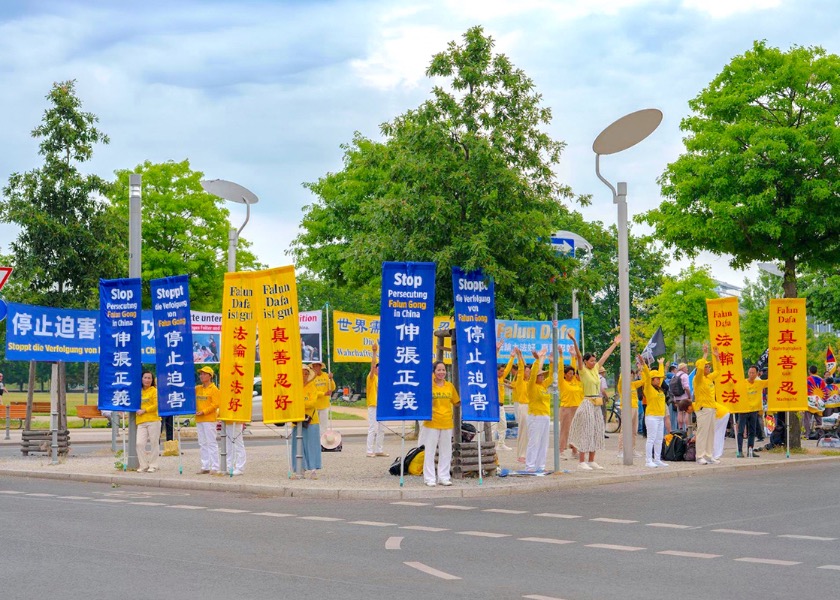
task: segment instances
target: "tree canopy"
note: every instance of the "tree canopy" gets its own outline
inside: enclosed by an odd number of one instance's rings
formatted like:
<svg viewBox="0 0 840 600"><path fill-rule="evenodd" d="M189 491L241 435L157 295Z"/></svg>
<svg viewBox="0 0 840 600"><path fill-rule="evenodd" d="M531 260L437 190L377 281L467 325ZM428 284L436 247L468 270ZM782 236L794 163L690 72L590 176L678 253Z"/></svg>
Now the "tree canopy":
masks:
<svg viewBox="0 0 840 600"><path fill-rule="evenodd" d="M835 263L840 243L840 221L832 217L840 208L840 58L817 47L794 47L785 52L756 41L750 50L732 60L712 82L689 103L692 114L681 121L681 129L686 132L684 153L667 167L660 180L664 202L642 218L655 227L657 236L679 252L692 255L701 250L732 255L731 266L740 268L758 260L783 262L785 298L797 296L796 275L798 265L820 268Z"/></svg>

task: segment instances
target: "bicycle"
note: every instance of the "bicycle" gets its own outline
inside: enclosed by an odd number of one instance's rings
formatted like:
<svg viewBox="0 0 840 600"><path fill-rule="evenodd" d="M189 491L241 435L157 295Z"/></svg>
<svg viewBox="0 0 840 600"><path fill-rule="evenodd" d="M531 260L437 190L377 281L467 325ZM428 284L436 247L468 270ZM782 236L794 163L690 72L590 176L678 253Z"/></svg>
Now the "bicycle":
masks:
<svg viewBox="0 0 840 600"><path fill-rule="evenodd" d="M606 406L605 423L605 430L607 434L620 432L621 428L621 404L619 396L615 394Z"/></svg>

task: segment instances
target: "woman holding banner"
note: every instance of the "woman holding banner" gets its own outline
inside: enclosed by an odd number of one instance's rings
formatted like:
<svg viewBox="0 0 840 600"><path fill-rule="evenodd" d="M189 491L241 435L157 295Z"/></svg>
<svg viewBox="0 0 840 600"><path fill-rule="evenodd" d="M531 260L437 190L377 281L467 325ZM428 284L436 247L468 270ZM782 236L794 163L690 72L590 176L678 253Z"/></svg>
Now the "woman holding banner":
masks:
<svg viewBox="0 0 840 600"><path fill-rule="evenodd" d="M600 409L603 400L601 395L599 370L621 341L621 336L616 336L612 345L598 359L591 353L581 354L573 334L569 331L569 338L572 342L577 360L581 366L580 373L585 398L576 412L571 426L570 443L578 449L579 455L579 469L587 471L604 469L595 460L596 451L604 449L605 429L604 419Z"/></svg>
<svg viewBox="0 0 840 600"><path fill-rule="evenodd" d="M142 370L141 408L136 412L136 450L139 463L138 472L146 472L153 473L158 470L159 448L161 427L161 422L158 415L157 394L154 375L148 370ZM148 442L152 450L147 454L146 447Z"/></svg>
<svg viewBox="0 0 840 600"><path fill-rule="evenodd" d="M314 372L308 365L304 365L302 369L303 375L303 397L305 413L305 419L302 431L302 447L304 476L313 479L318 479L318 472L322 467L322 461L320 437L319 413L317 406L319 391L314 381L316 376ZM291 454L292 459L297 456L297 435L292 435Z"/></svg>
<svg viewBox="0 0 840 600"><path fill-rule="evenodd" d="M444 486L451 486L450 469L452 455L453 405L460 403L460 398L453 384L446 380L446 365L441 361L436 361L433 366L432 401L432 420L423 422L420 438L425 448L423 472L426 486L436 487L435 458L436 452L439 452L437 468L437 482Z"/></svg>

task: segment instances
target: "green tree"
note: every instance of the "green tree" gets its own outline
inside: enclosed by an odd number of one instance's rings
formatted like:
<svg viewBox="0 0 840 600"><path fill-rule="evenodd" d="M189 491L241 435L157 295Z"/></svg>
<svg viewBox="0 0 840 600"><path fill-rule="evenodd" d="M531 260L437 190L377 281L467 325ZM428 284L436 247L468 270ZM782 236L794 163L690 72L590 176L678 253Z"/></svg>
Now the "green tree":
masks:
<svg viewBox="0 0 840 600"><path fill-rule="evenodd" d="M31 133L39 141L39 152L44 161L42 166L29 172L12 174L0 200L0 221L20 226L18 238L10 244L15 281L20 285L10 288L7 297L17 301L63 308L87 308L97 306L99 279L117 277L123 260L119 231L102 196L108 192L108 183L96 175L83 175L78 167L91 159L95 144L108 144L108 137L96 128L97 116L81 110L82 104L75 92L75 81L55 83L47 97L49 104L41 123Z"/></svg>
<svg viewBox="0 0 840 600"><path fill-rule="evenodd" d="M432 261L438 264L436 302L438 311L452 310L451 267L481 268L496 281L498 314L519 310L542 310L570 287L552 281L553 276L562 271L565 263L546 242L559 216L566 211L560 202L571 197L571 190L557 181L554 171L564 145L551 139L542 129L551 121L551 111L543 105L533 82L504 55L493 53L493 41L478 26L465 33L462 44L450 43L446 51L434 56L426 75L447 80L445 85L436 85L429 100L380 127L385 140L378 143L357 133L351 143L344 146L344 168L305 185L316 195L316 201L305 209L301 232L292 247L299 264L326 281L356 288L379 287L382 261Z"/></svg>
<svg viewBox="0 0 840 600"><path fill-rule="evenodd" d="M706 300L719 297L714 290L716 286L707 267L699 268L692 265L680 272L679 276L666 278L660 293L649 301L652 312L652 324L654 328L661 326L666 339L666 346L670 348L682 348L682 361L689 362L688 344L698 345L709 336Z"/></svg>
<svg viewBox="0 0 840 600"><path fill-rule="evenodd" d="M229 212L224 206L223 200L204 191L200 184L203 174L190 168L189 160L178 162L170 161L155 164L147 161L133 169L116 171L116 181L109 191L109 196L120 224L120 231L128 231L129 207L129 174L134 173L142 175L142 250L141 255L144 298L149 302L149 280L157 278L185 274L190 275L190 297L193 310L219 312L221 305L229 228ZM240 236L237 254L237 270L252 270L264 268L249 250L250 243Z"/></svg>

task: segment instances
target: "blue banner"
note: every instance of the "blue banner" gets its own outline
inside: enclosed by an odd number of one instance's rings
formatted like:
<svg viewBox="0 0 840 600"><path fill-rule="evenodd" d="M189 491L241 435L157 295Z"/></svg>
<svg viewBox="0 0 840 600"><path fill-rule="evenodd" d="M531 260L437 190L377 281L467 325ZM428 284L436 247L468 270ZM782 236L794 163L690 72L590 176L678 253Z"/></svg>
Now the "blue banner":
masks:
<svg viewBox="0 0 840 600"><path fill-rule="evenodd" d="M30 361L99 362L100 332L100 316L98 311L53 308L15 303L9 303L9 322L7 328L6 360ZM154 339L154 325L151 311L142 311L141 338L143 363L153 363L155 354Z"/></svg>
<svg viewBox="0 0 840 600"><path fill-rule="evenodd" d="M98 408L104 410L135 412L141 408L141 332L141 282L139 278L130 279L100 280L100 322L102 327L100 335L99 388Z"/></svg>
<svg viewBox="0 0 840 600"><path fill-rule="evenodd" d="M531 352L546 349L548 358L552 356L552 321L530 321L496 320L496 339L503 342L497 357L498 362L506 363L509 358L514 347L518 347L526 358L530 356ZM578 319L567 319L558 321L558 346L562 349L564 363L569 363L573 350L572 342L567 335L571 331L580 347L580 327Z"/></svg>
<svg viewBox="0 0 840 600"><path fill-rule="evenodd" d="M383 262L380 320L380 360L377 411L377 421L390 420L430 420L432 416L432 369L434 318L435 263L409 263Z"/></svg>
<svg viewBox="0 0 840 600"><path fill-rule="evenodd" d="M457 266L452 269L454 301L457 356L462 416L462 421L484 421L495 422L499 420L498 383L496 376L496 353L494 283L479 270L466 273Z"/></svg>
<svg viewBox="0 0 840 600"><path fill-rule="evenodd" d="M158 400L158 411L160 416L194 414L196 409L195 384L189 291L189 279L186 274L172 277L150 280L154 320L156 331L156 365Z"/></svg>

